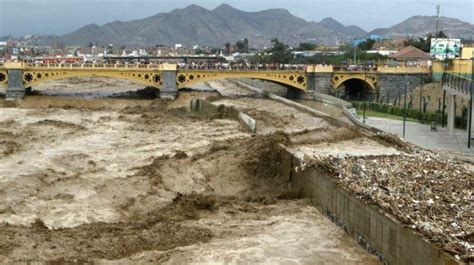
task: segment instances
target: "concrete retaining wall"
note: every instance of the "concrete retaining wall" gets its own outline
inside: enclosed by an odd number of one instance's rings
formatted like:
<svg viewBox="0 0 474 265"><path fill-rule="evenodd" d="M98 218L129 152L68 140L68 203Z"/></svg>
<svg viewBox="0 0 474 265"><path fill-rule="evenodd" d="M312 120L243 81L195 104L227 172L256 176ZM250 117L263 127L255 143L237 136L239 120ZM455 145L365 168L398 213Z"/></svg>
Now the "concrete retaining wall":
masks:
<svg viewBox="0 0 474 265"><path fill-rule="evenodd" d="M352 103L346 101L342 99L336 97L321 93L313 93L315 94L307 95L309 96L305 99L318 101L320 102L333 105L343 107L341 106L345 106L349 108L352 107Z"/></svg>
<svg viewBox="0 0 474 265"><path fill-rule="evenodd" d="M405 84L405 75L397 74L381 74L377 83L377 87L379 88L379 96L387 98L387 94L391 100L393 100L398 97L399 94L404 94ZM408 83L407 90L408 94L421 84L420 78L424 78L423 75L415 74L408 74L406 79Z"/></svg>
<svg viewBox="0 0 474 265"><path fill-rule="evenodd" d="M272 94L268 94L268 98L284 104L295 108L301 111L302 111L316 115L322 117L330 117L329 115L323 112L319 111L307 106L303 105L291 100Z"/></svg>
<svg viewBox="0 0 474 265"><path fill-rule="evenodd" d="M384 213L376 206L368 205L333 182L330 177L315 168L308 168L304 169L300 167L300 161L288 152L282 154L280 172L289 179L291 186L303 196L310 198L313 205L356 240L366 250L378 256L381 261L386 264L415 265L431 264L438 265L462 264L451 256L423 238L420 234L410 229L406 228L392 217Z"/></svg>
<svg viewBox="0 0 474 265"><path fill-rule="evenodd" d="M205 100L201 99L193 99L190 103L190 108L192 112L196 112L207 116L211 118L227 118L239 121L251 132L256 133L257 125L255 120L246 114L240 111L233 107L222 105L215 105Z"/></svg>
<svg viewBox="0 0 474 265"><path fill-rule="evenodd" d="M356 125L362 128L367 129L373 132L379 132L381 131L364 123L359 120L356 113L355 109L352 104L348 102L338 98L332 96L319 93L314 93L311 99L325 103L334 105L339 106L342 108L345 115L352 122ZM238 81L234 81L234 82L251 90L266 97L282 103L289 106L293 107L297 109L320 117L324 117L328 118L337 123L343 123L336 119L325 113L304 105L296 102L262 90L242 82Z"/></svg>

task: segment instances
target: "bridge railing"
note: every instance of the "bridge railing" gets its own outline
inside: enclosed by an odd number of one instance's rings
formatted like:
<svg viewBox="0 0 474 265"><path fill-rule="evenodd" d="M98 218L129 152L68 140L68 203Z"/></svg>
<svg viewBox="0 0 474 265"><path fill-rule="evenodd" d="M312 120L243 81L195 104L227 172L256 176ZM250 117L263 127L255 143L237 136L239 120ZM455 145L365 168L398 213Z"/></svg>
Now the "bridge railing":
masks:
<svg viewBox="0 0 474 265"><path fill-rule="evenodd" d="M471 91L470 92L472 80L465 77L456 75L457 74L448 73L444 72L442 78L442 86L446 86L463 94L470 95Z"/></svg>
<svg viewBox="0 0 474 265"><path fill-rule="evenodd" d="M149 69L157 69L161 66L158 64L108 64L98 63L100 64L88 63L83 64L75 63L46 63L48 64L42 63L29 63L26 67L33 68L48 68L71 69L87 69L91 68L96 69L138 69L142 70Z"/></svg>
<svg viewBox="0 0 474 265"><path fill-rule="evenodd" d="M370 73L377 73L377 68L376 66L370 67L372 66L334 66L333 68L334 72L351 72Z"/></svg>
<svg viewBox="0 0 474 265"><path fill-rule="evenodd" d="M178 64L177 69L180 70L194 70L211 71L215 70L216 71L306 71L307 65L289 65L267 64L188 64L182 65L184 64Z"/></svg>

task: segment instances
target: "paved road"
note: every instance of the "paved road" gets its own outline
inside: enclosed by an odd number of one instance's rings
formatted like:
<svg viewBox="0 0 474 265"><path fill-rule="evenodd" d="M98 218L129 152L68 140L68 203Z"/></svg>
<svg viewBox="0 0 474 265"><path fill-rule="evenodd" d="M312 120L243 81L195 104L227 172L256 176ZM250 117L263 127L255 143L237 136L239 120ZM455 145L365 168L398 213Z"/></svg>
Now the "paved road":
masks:
<svg viewBox="0 0 474 265"><path fill-rule="evenodd" d="M467 131L456 129L453 136L449 136L448 128L442 128L438 127L438 132L431 132L429 125L422 124L411 122L407 122L406 131L406 140L426 148L434 150L444 150L458 152L466 154L474 155L474 139L471 143L471 149L467 149L468 135ZM403 121L374 117L369 117L366 121L367 124L384 131L397 134L401 136L403 128Z"/></svg>

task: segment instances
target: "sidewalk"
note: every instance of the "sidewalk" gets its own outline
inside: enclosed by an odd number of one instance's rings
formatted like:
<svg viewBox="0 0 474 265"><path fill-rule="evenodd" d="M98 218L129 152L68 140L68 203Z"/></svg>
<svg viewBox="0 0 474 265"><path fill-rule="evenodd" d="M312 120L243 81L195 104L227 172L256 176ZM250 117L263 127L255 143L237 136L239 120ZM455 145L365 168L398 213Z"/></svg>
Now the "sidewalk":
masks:
<svg viewBox="0 0 474 265"><path fill-rule="evenodd" d="M406 140L413 143L428 149L437 150L444 150L457 152L470 155L474 155L474 140L471 140L471 149L467 149L468 135L467 131L455 129L453 136L449 136L448 129L439 127L437 132L430 132L430 125L422 124L411 122L406 122ZM367 117L366 122L369 125L384 131L396 134L402 137L403 125L403 121L374 117Z"/></svg>

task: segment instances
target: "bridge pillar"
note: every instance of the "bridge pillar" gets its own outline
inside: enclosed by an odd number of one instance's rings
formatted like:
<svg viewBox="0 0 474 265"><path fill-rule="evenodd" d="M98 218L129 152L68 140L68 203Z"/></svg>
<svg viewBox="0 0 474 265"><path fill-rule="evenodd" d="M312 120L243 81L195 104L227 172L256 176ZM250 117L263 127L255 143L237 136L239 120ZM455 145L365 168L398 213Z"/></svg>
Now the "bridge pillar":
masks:
<svg viewBox="0 0 474 265"><path fill-rule="evenodd" d="M312 94L313 93L316 91L316 78L315 73L306 73L306 86L307 92Z"/></svg>
<svg viewBox="0 0 474 265"><path fill-rule="evenodd" d="M161 91L160 92L160 98L168 99L173 101L176 97L178 92L176 80L177 72L177 65L175 64L163 64L162 67L163 78Z"/></svg>
<svg viewBox="0 0 474 265"><path fill-rule="evenodd" d="M8 69L8 85L6 91L6 100L19 100L24 98L26 90L23 83L23 73L21 70L15 69Z"/></svg>

